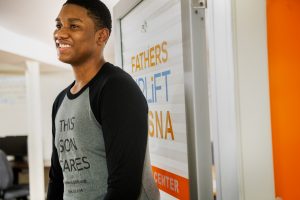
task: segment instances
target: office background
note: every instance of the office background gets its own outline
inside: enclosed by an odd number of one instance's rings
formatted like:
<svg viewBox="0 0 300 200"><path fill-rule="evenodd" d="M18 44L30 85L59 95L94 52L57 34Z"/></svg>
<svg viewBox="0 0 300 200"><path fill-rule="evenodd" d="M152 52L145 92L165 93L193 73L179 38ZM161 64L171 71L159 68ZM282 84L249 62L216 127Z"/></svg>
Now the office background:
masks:
<svg viewBox="0 0 300 200"><path fill-rule="evenodd" d="M217 150L220 167L219 172L223 174L222 179L217 185L218 191L223 190L219 195L219 199L230 200L231 186L235 187L239 197L248 200L257 199L265 200L279 197L285 200L294 200L300 198L300 192L297 187L300 175L298 171L300 162L297 156L300 130L298 121L299 105L299 50L300 42L298 36L300 31L298 25L300 2L291 0L243 1L234 0L230 1L208 1L207 16L209 20L207 22L208 56L215 55L209 61L212 70L225 69L233 74L226 76L226 70L219 74L219 83L211 83L216 84L225 83L222 88L219 84L217 90L225 93L234 99L234 105L225 103L227 98L218 99L217 106L232 108L237 128L228 128L220 123L227 123L228 113L215 107L215 114L210 115L219 121L219 125L213 123L212 134L218 131L221 148ZM35 162L40 164L34 166L49 166L51 151L51 108L53 100L59 91L73 80L72 71L66 66L56 61L55 50L52 40L52 33L55 25L54 20L63 0L43 2L35 0L23 2L14 0L10 1L0 0L0 137L12 135L30 135L29 129L40 130L39 136L34 139L41 141L39 153ZM39 82L40 110L41 116L31 115L27 111L37 108L31 103L37 100L26 89L26 85L32 85ZM237 185L233 186L229 184L233 176L227 178L226 173L231 166L226 166L226 161L231 159L237 162L236 167ZM106 54L107 60L114 61L115 57L113 46L114 37L111 37ZM27 71L35 66L39 68L39 78L30 83L27 77L32 77L34 73ZM230 153L231 148L224 143L235 141L238 148L234 155ZM107 2L111 8L116 4L117 0ZM230 89L223 88L231 81ZM32 127L32 124L40 124L40 127ZM31 87L30 91L34 92L36 88ZM37 184L43 179L37 179Z"/></svg>

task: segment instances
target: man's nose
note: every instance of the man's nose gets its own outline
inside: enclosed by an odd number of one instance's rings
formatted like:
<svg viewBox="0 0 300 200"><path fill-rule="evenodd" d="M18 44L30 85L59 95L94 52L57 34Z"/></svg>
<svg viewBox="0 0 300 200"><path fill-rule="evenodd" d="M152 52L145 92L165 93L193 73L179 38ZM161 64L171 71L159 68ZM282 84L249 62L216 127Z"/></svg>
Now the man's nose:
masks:
<svg viewBox="0 0 300 200"><path fill-rule="evenodd" d="M59 29L54 31L54 38L57 39L67 38L68 36L68 32L67 28L61 28Z"/></svg>

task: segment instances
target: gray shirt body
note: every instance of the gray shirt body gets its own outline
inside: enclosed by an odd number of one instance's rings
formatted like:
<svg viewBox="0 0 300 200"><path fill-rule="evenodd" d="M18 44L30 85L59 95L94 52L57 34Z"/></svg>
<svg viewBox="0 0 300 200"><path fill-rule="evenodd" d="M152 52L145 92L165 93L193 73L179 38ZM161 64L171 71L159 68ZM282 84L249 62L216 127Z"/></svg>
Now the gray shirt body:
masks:
<svg viewBox="0 0 300 200"><path fill-rule="evenodd" d="M118 111L120 117L113 114L116 102L112 100L113 105L109 105L111 101L101 100L109 96L111 91L118 93L117 89L109 84L110 79L115 82L125 77L126 81L121 81L123 85L129 81L129 89L133 80L130 80L124 72L108 63L106 63L101 70L88 85L77 94L73 96L69 91L72 85L59 95L56 101L57 105L53 115L54 133L52 164L50 171L50 179L53 178L53 184L58 180L63 187L63 200L85 200L132 199L134 195L141 200L156 200L160 199L158 190L153 178L152 173L147 143L147 133L145 128L140 129L140 123L135 127L130 127L131 120L137 120L145 117L139 117L130 119L130 110L128 113L128 122L126 117L122 117L122 112ZM59 200L50 187L54 187L50 181L48 199ZM142 124L147 125L144 118ZM123 105L125 113L127 108ZM110 110L107 107L113 106ZM125 127L129 127L127 132ZM139 111L133 111L132 116L135 112ZM58 178L55 176L63 176Z"/></svg>

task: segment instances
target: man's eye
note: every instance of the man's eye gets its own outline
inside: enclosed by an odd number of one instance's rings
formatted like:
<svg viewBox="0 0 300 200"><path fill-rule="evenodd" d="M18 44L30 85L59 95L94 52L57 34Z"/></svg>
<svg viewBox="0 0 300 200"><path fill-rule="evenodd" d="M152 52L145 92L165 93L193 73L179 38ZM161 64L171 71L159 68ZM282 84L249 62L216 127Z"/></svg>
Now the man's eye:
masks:
<svg viewBox="0 0 300 200"><path fill-rule="evenodd" d="M71 30L72 29L76 29L80 27L77 25L70 25Z"/></svg>
<svg viewBox="0 0 300 200"><path fill-rule="evenodd" d="M56 24L56 28L59 29L61 29L61 24Z"/></svg>

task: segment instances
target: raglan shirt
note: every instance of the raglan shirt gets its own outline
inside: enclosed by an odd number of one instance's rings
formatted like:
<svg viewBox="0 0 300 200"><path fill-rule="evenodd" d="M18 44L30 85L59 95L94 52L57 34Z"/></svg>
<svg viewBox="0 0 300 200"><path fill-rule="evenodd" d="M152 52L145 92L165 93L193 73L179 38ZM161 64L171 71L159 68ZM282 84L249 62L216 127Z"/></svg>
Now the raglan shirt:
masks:
<svg viewBox="0 0 300 200"><path fill-rule="evenodd" d="M112 200L159 199L159 192L153 179L152 174L147 144L148 126L148 108L147 103L141 91L133 79L125 72L121 69L109 63L105 63L93 79L76 94L72 94L70 90L74 84L74 82L58 95L53 105L52 116L53 148L49 177L50 177L47 200Z"/></svg>

